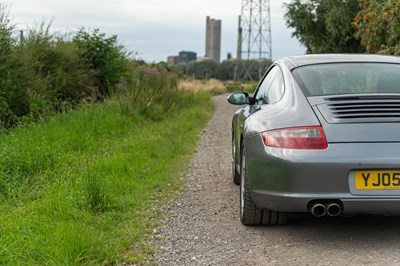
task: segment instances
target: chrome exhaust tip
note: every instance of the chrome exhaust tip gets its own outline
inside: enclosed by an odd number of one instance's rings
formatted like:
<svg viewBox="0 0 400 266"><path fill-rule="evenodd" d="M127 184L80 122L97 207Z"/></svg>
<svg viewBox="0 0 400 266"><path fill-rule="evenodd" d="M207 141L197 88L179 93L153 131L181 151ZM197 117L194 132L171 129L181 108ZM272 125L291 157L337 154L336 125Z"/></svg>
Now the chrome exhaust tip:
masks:
<svg viewBox="0 0 400 266"><path fill-rule="evenodd" d="M318 203L314 204L311 208L311 213L316 217L321 217L325 215L327 210L325 206L325 205Z"/></svg>
<svg viewBox="0 0 400 266"><path fill-rule="evenodd" d="M340 206L341 205L339 205L335 203L332 203L328 205L326 209L327 210L327 214L330 216L337 216L341 214L342 210Z"/></svg>

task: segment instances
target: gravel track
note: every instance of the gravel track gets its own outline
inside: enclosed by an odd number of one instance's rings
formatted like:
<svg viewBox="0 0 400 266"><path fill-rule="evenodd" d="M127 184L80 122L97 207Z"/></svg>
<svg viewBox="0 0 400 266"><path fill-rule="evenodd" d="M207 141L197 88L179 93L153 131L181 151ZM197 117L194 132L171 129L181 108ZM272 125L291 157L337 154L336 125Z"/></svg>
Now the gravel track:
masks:
<svg viewBox="0 0 400 266"><path fill-rule="evenodd" d="M231 142L230 123L232 116L237 107L225 103L227 95L220 95L213 98L216 108L215 113L203 133L199 147L191 162L186 189L172 206L168 206L172 213L160 231L154 233L156 252L150 260L158 265L400 265L400 217L360 216L350 218L316 218L309 215L298 215L289 217L288 225L272 227L243 227L239 220L239 187L233 184L231 176L230 146Z"/></svg>

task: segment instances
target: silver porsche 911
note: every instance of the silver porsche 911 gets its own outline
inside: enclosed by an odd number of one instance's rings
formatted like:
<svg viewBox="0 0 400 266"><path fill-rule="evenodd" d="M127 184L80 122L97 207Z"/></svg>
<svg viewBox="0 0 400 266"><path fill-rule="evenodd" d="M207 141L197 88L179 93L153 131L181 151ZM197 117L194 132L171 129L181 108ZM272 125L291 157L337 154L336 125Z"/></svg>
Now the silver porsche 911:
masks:
<svg viewBox="0 0 400 266"><path fill-rule="evenodd" d="M400 214L400 58L391 56L365 55L306 55L286 58L277 61L270 67L251 96L245 92L234 93L227 98L230 104L245 105L234 114L232 124L233 181L240 186L240 218L244 225L273 225L286 223L286 213L309 212L316 216L335 216L343 214Z"/></svg>

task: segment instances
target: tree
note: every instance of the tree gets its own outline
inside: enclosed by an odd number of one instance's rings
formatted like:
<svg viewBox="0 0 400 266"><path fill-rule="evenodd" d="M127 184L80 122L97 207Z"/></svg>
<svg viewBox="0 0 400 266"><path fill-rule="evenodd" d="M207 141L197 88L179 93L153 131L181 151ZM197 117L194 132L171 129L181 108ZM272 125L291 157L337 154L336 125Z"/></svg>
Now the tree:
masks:
<svg viewBox="0 0 400 266"><path fill-rule="evenodd" d="M400 38L399 34L400 30L400 0L393 0L381 1L371 0L367 1L363 0L359 0L359 4L362 9L354 19L353 25L357 30L356 37L361 40L361 44L365 46L367 51L371 53L400 55Z"/></svg>
<svg viewBox="0 0 400 266"><path fill-rule="evenodd" d="M287 26L294 29L293 36L297 38L306 48L308 53L353 53L364 52L365 50L361 45L359 40L355 38L355 29L352 25L353 18L356 16L360 9L357 0L294 0L290 3L284 4L286 11L285 18Z"/></svg>

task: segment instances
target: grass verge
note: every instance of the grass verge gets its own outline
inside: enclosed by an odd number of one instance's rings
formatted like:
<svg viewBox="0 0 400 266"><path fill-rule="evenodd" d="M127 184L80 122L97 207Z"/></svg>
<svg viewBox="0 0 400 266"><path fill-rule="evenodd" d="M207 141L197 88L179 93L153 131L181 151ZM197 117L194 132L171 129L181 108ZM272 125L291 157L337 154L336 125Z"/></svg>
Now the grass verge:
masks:
<svg viewBox="0 0 400 266"><path fill-rule="evenodd" d="M154 207L161 204L164 197L168 197L182 185L182 175L197 143L200 131L203 129L213 110L209 95L206 93L184 94L178 96L173 110L159 122L150 122L140 115L127 115L114 100L106 104L82 108L57 117L44 124L30 125L0 136L0 265L111 265L127 262L141 263L141 257L152 251L141 245L141 239L159 223L159 214Z"/></svg>

